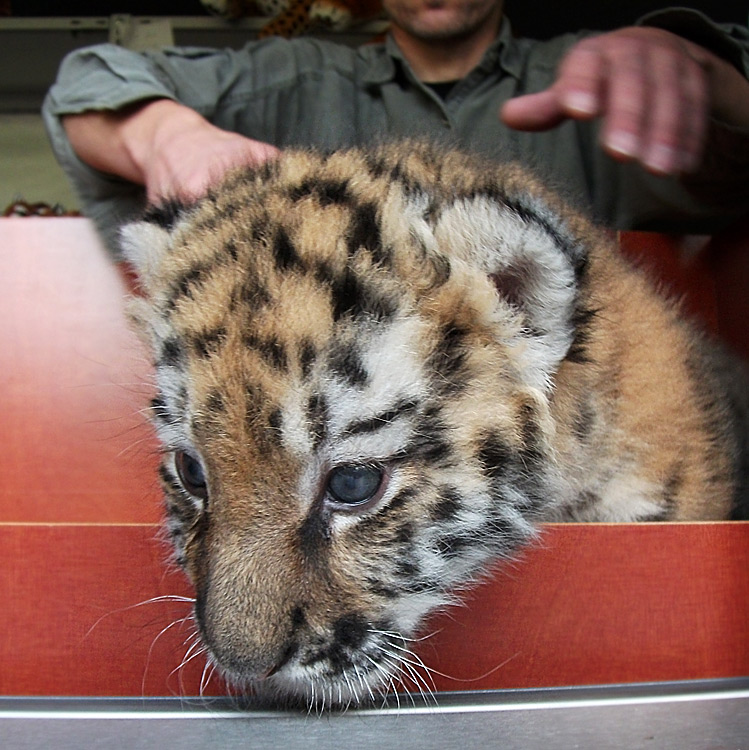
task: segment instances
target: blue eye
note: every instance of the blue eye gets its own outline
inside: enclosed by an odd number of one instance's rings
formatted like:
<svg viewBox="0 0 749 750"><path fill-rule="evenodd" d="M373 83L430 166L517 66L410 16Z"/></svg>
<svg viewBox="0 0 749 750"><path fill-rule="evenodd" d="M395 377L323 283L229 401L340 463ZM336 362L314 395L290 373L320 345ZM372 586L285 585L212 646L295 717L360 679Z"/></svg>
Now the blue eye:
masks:
<svg viewBox="0 0 749 750"><path fill-rule="evenodd" d="M196 497L203 499L207 499L208 493L207 482L204 469L200 461L190 454L184 451L178 451L175 455L175 465L180 481L187 492Z"/></svg>
<svg viewBox="0 0 749 750"><path fill-rule="evenodd" d="M382 483L384 472L382 468L376 466L351 464L338 467L330 471L327 481L327 489L330 496L335 502L351 506L364 504L376 495Z"/></svg>

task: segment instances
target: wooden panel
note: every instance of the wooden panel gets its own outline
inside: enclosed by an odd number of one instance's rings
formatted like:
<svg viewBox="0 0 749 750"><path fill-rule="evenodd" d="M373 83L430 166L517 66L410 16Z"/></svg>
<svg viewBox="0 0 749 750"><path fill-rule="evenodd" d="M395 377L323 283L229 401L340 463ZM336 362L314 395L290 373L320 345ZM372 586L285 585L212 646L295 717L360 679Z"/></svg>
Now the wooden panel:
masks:
<svg viewBox="0 0 749 750"><path fill-rule="evenodd" d="M0 461L0 521L156 522L161 517L154 473L156 445L140 413L149 400L149 372L139 343L128 328L123 311L125 285L98 243L89 223L82 219L0 219L0 278L4 282L0 301L0 388L3 416Z"/></svg>
<svg viewBox="0 0 749 750"><path fill-rule="evenodd" d="M574 525L549 527L540 544L468 595L469 604L432 618L417 649L425 663L440 673L433 676L435 687L442 690L535 687L749 675L749 576L749 523L628 526ZM167 553L154 526L6 525L0 525L0 596L5 612L0 638L0 693L22 695L195 695L200 693L204 662L199 654L182 670L178 667L193 641L189 602L158 597L189 597L191 592L181 575L166 566ZM224 687L215 680L203 692L222 693Z"/></svg>
<svg viewBox="0 0 749 750"><path fill-rule="evenodd" d="M432 627L436 634L421 646L426 662L444 674L434 679L440 689L548 686L689 679L749 675L749 523L715 524L571 525L550 527L538 546L525 554L520 562L502 569L469 596L467 606L435 621Z"/></svg>

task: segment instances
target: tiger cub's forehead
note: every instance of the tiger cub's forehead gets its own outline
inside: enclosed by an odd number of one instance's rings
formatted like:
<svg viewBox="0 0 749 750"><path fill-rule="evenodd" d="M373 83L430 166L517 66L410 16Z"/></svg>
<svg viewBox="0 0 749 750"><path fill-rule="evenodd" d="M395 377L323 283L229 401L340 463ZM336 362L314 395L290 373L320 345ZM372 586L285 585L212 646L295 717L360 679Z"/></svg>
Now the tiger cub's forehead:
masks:
<svg viewBox="0 0 749 750"><path fill-rule="evenodd" d="M224 183L221 189L181 215L172 229L172 251L163 258L154 297L169 323L162 337L165 347L182 352L182 372L188 379L193 411L208 413L212 404L245 405L247 413L266 413L261 422L244 422L249 427L277 421L282 413L287 423L311 424L324 407L328 429L343 431L352 411L374 415L418 398L422 389L420 365L433 338L423 317L413 315L416 288L448 273L427 251L419 234L427 202L422 193L347 158L322 161L300 153L260 172L244 172ZM172 368L162 372L169 379L176 374Z"/></svg>

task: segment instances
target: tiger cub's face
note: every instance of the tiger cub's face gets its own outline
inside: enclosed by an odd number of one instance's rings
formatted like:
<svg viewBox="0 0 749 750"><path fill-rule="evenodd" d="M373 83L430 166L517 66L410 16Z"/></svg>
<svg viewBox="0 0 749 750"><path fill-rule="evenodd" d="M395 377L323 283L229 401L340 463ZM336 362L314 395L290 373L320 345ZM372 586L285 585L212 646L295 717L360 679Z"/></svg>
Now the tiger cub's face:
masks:
<svg viewBox="0 0 749 750"><path fill-rule="evenodd" d="M558 480L549 445L552 430L547 401L550 377L572 344L576 281L583 268L576 245L513 170L486 172L457 153L443 157L423 147L318 155L291 152L262 170L238 173L194 207L164 206L125 231L124 246L140 275L145 297L134 302L134 314L152 342L159 392L153 403L153 418L166 451L162 471L168 526L178 558L196 588L196 621L211 656L230 680L310 701L333 703L366 700L392 687L426 614L450 601L454 591L475 579L489 562L512 551L531 537Z"/></svg>

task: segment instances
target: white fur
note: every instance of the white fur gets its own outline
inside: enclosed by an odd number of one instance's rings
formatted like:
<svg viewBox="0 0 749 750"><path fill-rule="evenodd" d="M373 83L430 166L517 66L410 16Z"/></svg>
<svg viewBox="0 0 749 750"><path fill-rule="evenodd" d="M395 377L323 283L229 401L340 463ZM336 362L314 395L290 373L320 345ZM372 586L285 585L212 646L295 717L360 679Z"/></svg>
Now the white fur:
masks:
<svg viewBox="0 0 749 750"><path fill-rule="evenodd" d="M141 280L147 283L156 276L162 260L171 247L171 235L169 231L151 222L136 222L123 226L120 232L120 240L122 252L125 259L133 266Z"/></svg>
<svg viewBox="0 0 749 750"><path fill-rule="evenodd" d="M524 293L522 307L533 327L543 333L541 337L530 336L525 338L521 354L526 360L525 379L531 386L548 391L551 377L569 349L574 333L571 322L576 294L574 272L569 262L550 236L538 225L527 222L508 208L483 197L457 201L442 213L435 229L435 236L440 246L447 252L461 256L467 262L501 278L503 273L521 273Z"/></svg>

